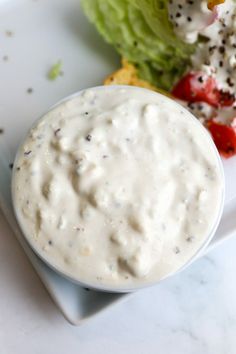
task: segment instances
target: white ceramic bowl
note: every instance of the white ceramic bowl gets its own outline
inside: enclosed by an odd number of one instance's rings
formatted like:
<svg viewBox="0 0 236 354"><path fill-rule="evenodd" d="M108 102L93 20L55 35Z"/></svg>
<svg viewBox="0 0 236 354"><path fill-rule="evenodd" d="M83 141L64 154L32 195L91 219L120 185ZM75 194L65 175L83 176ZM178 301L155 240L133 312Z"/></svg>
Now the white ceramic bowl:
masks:
<svg viewBox="0 0 236 354"><path fill-rule="evenodd" d="M221 201L217 216L214 223L208 236L203 243L192 257L181 267L176 271L169 273L158 281L147 283L143 285L136 285L130 288L118 288L116 287L99 285L88 282L81 281L78 276L77 278L71 276L67 273L58 268L53 262L53 261L46 257L46 255L37 250L32 242L30 235L27 235L27 231L24 226L19 216L17 208L15 207L14 196L12 192L13 205L16 218L21 229L24 235L26 240L29 244L33 250L44 262L55 271L69 280L82 286L96 290L108 292L116 292L121 293L130 292L150 286L154 285L159 282L171 276L176 273L178 273L184 269L189 265L196 259L197 259L213 238L220 221L222 215L224 203L225 191L224 175L222 163L221 159L217 150L209 134L204 127L201 128L211 141L214 150L217 158L218 166L220 172L222 176L223 183L221 197ZM36 121L32 127L30 127L30 131L37 124L39 120L43 119L45 115L53 109L58 106L62 103L70 100L84 92L84 89L61 100L54 105L38 119ZM107 86L99 86L93 88L96 90L101 90L105 88L108 89ZM16 155L14 166L15 166L18 159L18 155L21 147L20 147ZM12 184L14 180L15 169L13 169L12 180ZM192 115L192 119L194 119L201 126L202 126L200 122ZM109 86L109 90L110 88L112 90L118 86ZM127 86L120 85L119 88L127 88ZM142 90L147 90L133 87L134 91L135 89ZM164 98L171 100L171 99L166 97ZM128 86L130 90L132 87ZM183 111L184 109L182 106L181 108ZM177 102L176 105L180 105Z"/></svg>

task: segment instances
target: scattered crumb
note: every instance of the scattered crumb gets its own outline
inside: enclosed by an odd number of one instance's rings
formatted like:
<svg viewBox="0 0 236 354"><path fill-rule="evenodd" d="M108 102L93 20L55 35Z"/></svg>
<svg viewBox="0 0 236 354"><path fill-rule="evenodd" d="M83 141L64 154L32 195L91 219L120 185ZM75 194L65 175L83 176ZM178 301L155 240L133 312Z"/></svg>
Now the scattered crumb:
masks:
<svg viewBox="0 0 236 354"><path fill-rule="evenodd" d="M4 129L2 128L0 128L0 135L4 133Z"/></svg>
<svg viewBox="0 0 236 354"><path fill-rule="evenodd" d="M62 66L62 62L59 60L58 62L53 65L49 71L47 76L49 80L53 80L52 81L58 78L58 76L62 76L63 74L62 69L61 71Z"/></svg>
<svg viewBox="0 0 236 354"><path fill-rule="evenodd" d="M27 91L28 94L32 94L33 92L33 88L28 88Z"/></svg>
<svg viewBox="0 0 236 354"><path fill-rule="evenodd" d="M6 30L5 33L6 36L9 37L13 37L14 33L14 32L10 30Z"/></svg>
<svg viewBox="0 0 236 354"><path fill-rule="evenodd" d="M10 58L6 55L4 55L2 59L4 60L2 61L8 61L9 59Z"/></svg>

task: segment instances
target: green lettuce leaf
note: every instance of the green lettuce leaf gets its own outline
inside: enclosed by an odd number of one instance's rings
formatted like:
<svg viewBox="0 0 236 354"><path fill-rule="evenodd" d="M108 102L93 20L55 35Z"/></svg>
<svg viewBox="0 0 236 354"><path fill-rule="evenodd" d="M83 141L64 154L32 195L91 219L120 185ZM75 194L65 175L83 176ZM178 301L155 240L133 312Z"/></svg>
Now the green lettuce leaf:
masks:
<svg viewBox="0 0 236 354"><path fill-rule="evenodd" d="M195 51L195 46L187 44L180 40L175 34L171 23L168 18L168 11L167 6L169 0L82 0L82 4L84 11L87 16L107 42L113 45L122 56L132 63L134 63L138 69L140 78L147 80L152 84L164 89L170 89L183 73L189 64L190 56Z"/></svg>

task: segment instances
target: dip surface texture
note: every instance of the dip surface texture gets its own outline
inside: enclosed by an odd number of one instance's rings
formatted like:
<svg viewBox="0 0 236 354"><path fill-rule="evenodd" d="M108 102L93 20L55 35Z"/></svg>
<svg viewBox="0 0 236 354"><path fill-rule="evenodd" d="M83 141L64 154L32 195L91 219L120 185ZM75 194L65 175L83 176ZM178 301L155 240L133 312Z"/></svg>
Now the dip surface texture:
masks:
<svg viewBox="0 0 236 354"><path fill-rule="evenodd" d="M86 90L79 95L58 105L43 117L29 133L19 151L14 165L13 182L13 198L16 215L26 237L39 255L60 271L77 280L96 286L128 289L156 281L177 270L192 258L210 234L218 217L223 195L223 178L214 146L208 133L189 113L170 99L150 91L136 88L105 87Z"/></svg>

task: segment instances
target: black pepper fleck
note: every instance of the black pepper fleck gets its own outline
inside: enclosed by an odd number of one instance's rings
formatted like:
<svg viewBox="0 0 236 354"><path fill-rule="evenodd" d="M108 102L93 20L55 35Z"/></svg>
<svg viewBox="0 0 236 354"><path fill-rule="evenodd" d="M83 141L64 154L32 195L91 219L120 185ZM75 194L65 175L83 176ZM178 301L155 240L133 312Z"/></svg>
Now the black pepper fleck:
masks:
<svg viewBox="0 0 236 354"><path fill-rule="evenodd" d="M4 133L4 129L2 128L0 128L0 135Z"/></svg>
<svg viewBox="0 0 236 354"><path fill-rule="evenodd" d="M193 242L194 238L194 236L190 236L186 238L186 241L190 243Z"/></svg>
<svg viewBox="0 0 236 354"><path fill-rule="evenodd" d="M188 104L188 108L193 109L194 109L194 104L190 102Z"/></svg>
<svg viewBox="0 0 236 354"><path fill-rule="evenodd" d="M219 48L219 52L220 54L224 54L225 52L225 47L224 46L220 46Z"/></svg>
<svg viewBox="0 0 236 354"><path fill-rule="evenodd" d="M232 82L230 77L229 76L226 80L226 81L229 86L229 87L233 87L234 85L234 83Z"/></svg>
<svg viewBox="0 0 236 354"><path fill-rule="evenodd" d="M174 249L174 253L177 254L181 253L180 252L180 251L179 247L175 247Z"/></svg>
<svg viewBox="0 0 236 354"><path fill-rule="evenodd" d="M10 163L9 166L10 169L13 169L13 163Z"/></svg>
<svg viewBox="0 0 236 354"><path fill-rule="evenodd" d="M198 79L199 82L202 83L204 82L203 77L201 75Z"/></svg>
<svg viewBox="0 0 236 354"><path fill-rule="evenodd" d="M89 133L86 137L86 140L90 142L92 138L92 137Z"/></svg>
<svg viewBox="0 0 236 354"><path fill-rule="evenodd" d="M203 109L203 107L200 103L198 106L199 111L202 111Z"/></svg>
<svg viewBox="0 0 236 354"><path fill-rule="evenodd" d="M57 136L57 135L61 130L61 128L59 128L54 131L54 135Z"/></svg>
<svg viewBox="0 0 236 354"><path fill-rule="evenodd" d="M216 45L211 46L209 47L209 51L212 52L216 49Z"/></svg>
<svg viewBox="0 0 236 354"><path fill-rule="evenodd" d="M32 151L30 150L25 152L24 151L24 155L26 155L26 156L31 154Z"/></svg>
<svg viewBox="0 0 236 354"><path fill-rule="evenodd" d="M28 88L27 91L28 94L32 94L33 92L33 88Z"/></svg>

